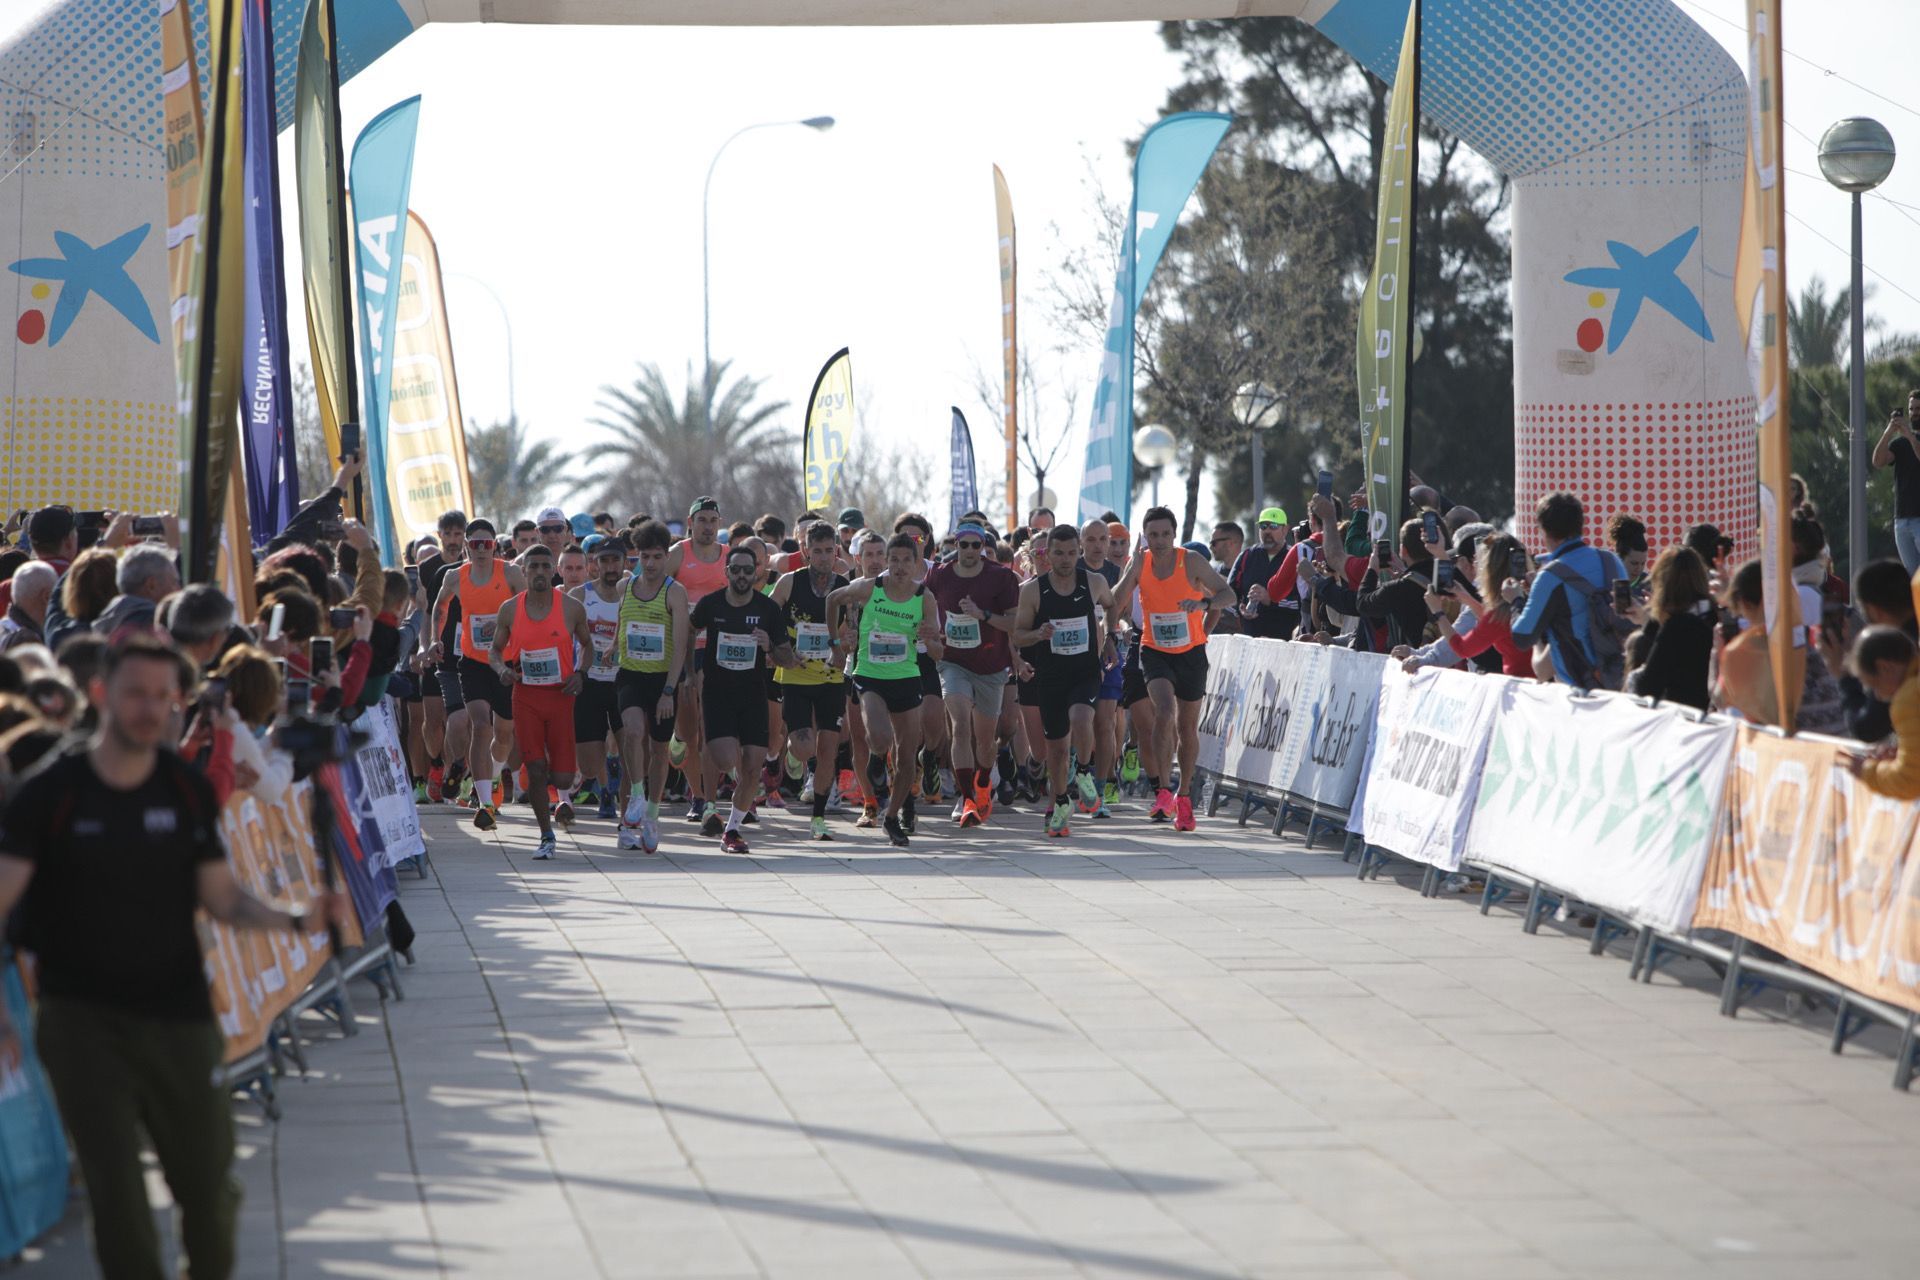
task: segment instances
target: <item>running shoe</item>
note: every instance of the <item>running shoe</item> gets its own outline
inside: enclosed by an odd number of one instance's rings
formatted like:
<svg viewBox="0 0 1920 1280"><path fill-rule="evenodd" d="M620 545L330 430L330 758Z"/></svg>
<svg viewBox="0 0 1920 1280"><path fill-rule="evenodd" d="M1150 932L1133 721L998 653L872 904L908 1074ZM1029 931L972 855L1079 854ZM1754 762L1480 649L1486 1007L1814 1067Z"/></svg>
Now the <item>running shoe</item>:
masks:
<svg viewBox="0 0 1920 1280"><path fill-rule="evenodd" d="M573 825L575 814L572 802L563 799L553 810L553 822L563 829L570 830Z"/></svg>
<svg viewBox="0 0 1920 1280"><path fill-rule="evenodd" d="M590 782L581 787L572 794L570 798L578 807L599 806L599 794L595 785Z"/></svg>
<svg viewBox="0 0 1920 1280"><path fill-rule="evenodd" d="M933 751L922 750L921 755L921 794L931 802L936 802L942 793L940 771L937 755Z"/></svg>
<svg viewBox="0 0 1920 1280"><path fill-rule="evenodd" d="M495 829L497 825L497 817L493 806L482 805L474 809L473 826L480 831L490 831Z"/></svg>
<svg viewBox="0 0 1920 1280"><path fill-rule="evenodd" d="M1079 807L1081 812L1091 814L1098 808L1100 801L1099 790L1091 772L1083 769L1077 772L1075 780L1079 795Z"/></svg>
<svg viewBox="0 0 1920 1280"><path fill-rule="evenodd" d="M910 795L904 800L900 814L900 823L906 833L910 835L917 833L917 814L915 797Z"/></svg>
<svg viewBox="0 0 1920 1280"><path fill-rule="evenodd" d="M806 761L796 757L789 751L783 751L785 773L787 778L795 782L800 782L806 771Z"/></svg>
<svg viewBox="0 0 1920 1280"><path fill-rule="evenodd" d="M1051 838L1065 838L1071 835L1069 823L1070 807L1063 803L1056 803L1052 808L1047 821L1046 833Z"/></svg>
<svg viewBox="0 0 1920 1280"><path fill-rule="evenodd" d="M706 815L701 828L701 834L706 837L710 837L722 835L726 825L717 811L710 811Z"/></svg>
<svg viewBox="0 0 1920 1280"><path fill-rule="evenodd" d="M826 818L822 817L814 817L810 819L811 837L814 841L829 841L833 840Z"/></svg>
<svg viewBox="0 0 1920 1280"><path fill-rule="evenodd" d="M995 799L995 791L990 781L982 780L976 786L973 800L976 813L981 823L987 821L991 816Z"/></svg>
<svg viewBox="0 0 1920 1280"><path fill-rule="evenodd" d="M850 796L856 793L858 789L858 782L851 767L839 770L835 785L836 789L843 797Z"/></svg>
<svg viewBox="0 0 1920 1280"><path fill-rule="evenodd" d="M716 799L722 801L729 801L735 793L736 787L734 780L731 776L723 776L717 788Z"/></svg>
<svg viewBox="0 0 1920 1280"><path fill-rule="evenodd" d="M614 819L617 815L617 798L613 787L609 786L600 797L596 815L600 819Z"/></svg>
<svg viewBox="0 0 1920 1280"><path fill-rule="evenodd" d="M1110 779L1106 784L1103 791L1103 805L1119 804L1121 798L1119 785Z"/></svg>
<svg viewBox="0 0 1920 1280"><path fill-rule="evenodd" d="M445 779L445 771L443 766L431 766L427 778L426 787L428 802L436 804L443 802Z"/></svg>
<svg viewBox="0 0 1920 1280"><path fill-rule="evenodd" d="M871 803L863 804L861 815L856 821L855 826L861 828L872 828L878 825L878 811L877 806Z"/></svg>
<svg viewBox="0 0 1920 1280"><path fill-rule="evenodd" d="M631 794L623 816L624 825L638 827L647 816L647 806L643 793L636 788Z"/></svg>
<svg viewBox="0 0 1920 1280"><path fill-rule="evenodd" d="M884 828L890 841L894 846L904 848L909 847L909 835L898 814L888 814L884 821Z"/></svg>
<svg viewBox="0 0 1920 1280"><path fill-rule="evenodd" d="M750 852L748 844L742 834L738 830L730 829L723 834L721 847L723 852L734 854L746 854Z"/></svg>
<svg viewBox="0 0 1920 1280"><path fill-rule="evenodd" d="M1191 832L1197 830L1197 824L1194 816L1191 797L1187 795L1181 795L1177 798L1174 825L1176 831Z"/></svg>
<svg viewBox="0 0 1920 1280"><path fill-rule="evenodd" d="M1142 771L1138 752L1136 747L1130 746L1124 751L1121 772L1121 780L1126 783L1131 784L1139 781Z"/></svg>
<svg viewBox="0 0 1920 1280"><path fill-rule="evenodd" d="M984 822L976 802L972 799L966 799L960 806L959 824L963 829L980 826Z"/></svg>
<svg viewBox="0 0 1920 1280"><path fill-rule="evenodd" d="M1040 798L1031 773L1027 766L1022 765L1016 772L1014 790L1017 797L1023 803L1036 803Z"/></svg>
<svg viewBox="0 0 1920 1280"><path fill-rule="evenodd" d="M1013 780L1003 774L998 784L997 791L997 802L1002 805L1012 805L1018 795Z"/></svg>
<svg viewBox="0 0 1920 1280"><path fill-rule="evenodd" d="M695 798L689 802L689 806L684 819L691 823L700 823L706 814L707 804L704 799Z"/></svg>
<svg viewBox="0 0 1920 1280"><path fill-rule="evenodd" d="M782 810L787 809L787 802L777 786L763 790L762 800L770 808Z"/></svg>
<svg viewBox="0 0 1920 1280"><path fill-rule="evenodd" d="M661 836L657 820L651 813L646 813L639 828L639 844L642 851L651 854L656 853L660 847Z"/></svg>
<svg viewBox="0 0 1920 1280"><path fill-rule="evenodd" d="M1174 819L1176 813L1174 795L1169 789L1162 787L1157 792L1148 816L1151 822L1165 822Z"/></svg>
<svg viewBox="0 0 1920 1280"><path fill-rule="evenodd" d="M541 841L532 856L534 860L551 860L557 852L557 841L550 836Z"/></svg>
<svg viewBox="0 0 1920 1280"><path fill-rule="evenodd" d="M1093 818L1097 820L1111 819L1113 816L1104 798L1093 813Z"/></svg>
<svg viewBox="0 0 1920 1280"><path fill-rule="evenodd" d="M641 845L640 834L636 828L623 822L620 826L617 835L616 848L620 850L634 850L639 849Z"/></svg>
<svg viewBox="0 0 1920 1280"><path fill-rule="evenodd" d="M757 800L754 807L749 807L744 813L741 820L743 824L757 825L760 821L757 814Z"/></svg>
<svg viewBox="0 0 1920 1280"><path fill-rule="evenodd" d="M415 782L413 794L416 805L434 802L430 799L425 781Z"/></svg>
<svg viewBox="0 0 1920 1280"><path fill-rule="evenodd" d="M972 801L969 797L957 796L950 812L950 820L957 823L962 821L965 815L972 807Z"/></svg>

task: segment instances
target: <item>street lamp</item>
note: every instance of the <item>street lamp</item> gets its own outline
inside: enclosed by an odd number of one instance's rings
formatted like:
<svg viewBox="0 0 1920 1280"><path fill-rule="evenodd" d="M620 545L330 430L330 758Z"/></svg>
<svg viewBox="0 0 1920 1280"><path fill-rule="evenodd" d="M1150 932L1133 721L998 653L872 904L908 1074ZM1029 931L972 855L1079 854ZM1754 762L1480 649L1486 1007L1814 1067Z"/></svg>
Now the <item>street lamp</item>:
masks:
<svg viewBox="0 0 1920 1280"><path fill-rule="evenodd" d="M822 115L796 120L767 121L744 126L728 137L715 152L710 163L703 188L702 220L703 336L702 397L705 425L711 430L711 388L707 383L711 368L709 239L710 235L709 206L712 177L721 156L732 143L745 133L759 129L800 125L821 133L833 129L835 117Z"/></svg>
<svg viewBox="0 0 1920 1280"><path fill-rule="evenodd" d="M1159 506L1158 489L1161 471L1175 458L1177 443L1171 431L1162 425L1149 424L1136 429L1132 443L1135 460L1143 467L1152 472L1151 506Z"/></svg>
<svg viewBox="0 0 1920 1280"><path fill-rule="evenodd" d="M1265 384L1256 382L1242 385L1233 397L1234 413L1250 429L1253 509L1256 517L1264 507L1264 465L1263 438L1265 431L1278 424L1282 415L1282 403L1279 393Z"/></svg>
<svg viewBox="0 0 1920 1280"><path fill-rule="evenodd" d="M1831 184L1852 195L1851 292L1852 345L1850 386L1849 509L1849 572L1857 572L1866 561L1867 524L1866 513L1867 464L1865 386L1864 296L1862 242L1862 194L1878 186L1890 173L1897 155L1892 137L1885 127L1871 118L1853 117L1836 122L1821 137L1818 156L1821 171Z"/></svg>

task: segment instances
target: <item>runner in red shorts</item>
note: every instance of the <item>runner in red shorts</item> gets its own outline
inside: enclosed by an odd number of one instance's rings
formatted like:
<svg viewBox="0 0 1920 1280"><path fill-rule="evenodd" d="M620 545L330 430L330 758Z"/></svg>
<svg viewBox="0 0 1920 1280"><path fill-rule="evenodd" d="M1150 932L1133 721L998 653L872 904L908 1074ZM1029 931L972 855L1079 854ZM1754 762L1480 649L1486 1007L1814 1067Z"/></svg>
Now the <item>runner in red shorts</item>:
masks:
<svg viewBox="0 0 1920 1280"><path fill-rule="evenodd" d="M556 564L550 549L537 543L522 554L527 590L508 599L499 611L489 656L490 667L512 691L514 736L527 774L529 797L542 835L535 860L550 860L557 850L552 821L571 826L572 810L564 800L557 815L549 814L549 784L564 790L571 787L575 768L574 701L583 683L583 673L577 668L576 655L595 651L586 611L579 600L555 592Z"/></svg>

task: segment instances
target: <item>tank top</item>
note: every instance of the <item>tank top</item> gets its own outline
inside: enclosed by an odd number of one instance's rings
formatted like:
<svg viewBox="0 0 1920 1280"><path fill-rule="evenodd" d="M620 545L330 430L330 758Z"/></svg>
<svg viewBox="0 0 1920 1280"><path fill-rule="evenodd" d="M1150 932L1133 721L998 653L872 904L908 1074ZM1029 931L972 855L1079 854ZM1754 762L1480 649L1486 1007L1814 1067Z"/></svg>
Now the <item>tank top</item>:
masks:
<svg viewBox="0 0 1920 1280"><path fill-rule="evenodd" d="M1050 680L1073 680L1101 674L1100 654L1096 646L1097 630L1093 616L1095 608L1086 567L1076 566L1074 591L1064 595L1054 589L1052 572L1040 575L1035 626L1051 621L1055 629L1049 640L1032 647L1037 659L1031 659L1040 673Z"/></svg>
<svg viewBox="0 0 1920 1280"><path fill-rule="evenodd" d="M579 597L586 611L589 629L594 641L594 651L587 669L588 678L604 682L614 680L619 667L616 645L621 606L628 593L624 581L618 596L612 602L603 599L594 583L589 581Z"/></svg>
<svg viewBox="0 0 1920 1280"><path fill-rule="evenodd" d="M511 596L504 562L497 559L492 563L490 580L483 584L475 584L471 564L462 564L458 571L456 596L460 605L462 621L460 647L462 654L475 661L487 662L496 626L498 611Z"/></svg>
<svg viewBox="0 0 1920 1280"><path fill-rule="evenodd" d="M677 576L687 594L689 608L697 604L703 597L726 588L726 547L716 544L718 554L712 564L699 560L691 540L684 540L679 544L683 550L681 571Z"/></svg>
<svg viewBox="0 0 1920 1280"><path fill-rule="evenodd" d="M1180 653L1205 644L1204 618L1200 612L1188 612L1182 608L1183 602L1195 599L1196 595L1185 569L1186 549L1177 547L1173 549L1174 560L1173 573L1164 579L1155 575L1151 554L1139 578L1138 590L1145 626L1143 638L1145 647L1164 653Z"/></svg>
<svg viewBox="0 0 1920 1280"><path fill-rule="evenodd" d="M923 586L916 586L913 596L904 602L893 601L887 594L884 576L877 581L873 593L860 614L858 649L854 674L861 677L883 679L918 678L920 674L915 647L915 638L924 615L925 597Z"/></svg>
<svg viewBox="0 0 1920 1280"><path fill-rule="evenodd" d="M533 618L528 609L528 595L524 592L511 598L516 608L510 656L518 659L520 666L520 683L530 688L559 687L569 679L575 670L574 652L576 641L565 620L564 597L557 592L551 597L545 617Z"/></svg>
<svg viewBox="0 0 1920 1280"><path fill-rule="evenodd" d="M619 668L628 671L663 674L669 670L673 642L671 613L668 604L669 589L677 579L669 575L651 599L638 596L642 580L637 574L630 579L628 589L623 592L618 608L615 651Z"/></svg>
<svg viewBox="0 0 1920 1280"><path fill-rule="evenodd" d="M826 599L814 589L811 571L803 569L795 575L790 591L787 607L792 623L788 633L796 655L802 659L802 665L794 668L775 668L774 679L778 684L805 686L845 683L843 675L827 664L833 641L826 623ZM836 573L830 577L829 592L848 586L848 579Z"/></svg>

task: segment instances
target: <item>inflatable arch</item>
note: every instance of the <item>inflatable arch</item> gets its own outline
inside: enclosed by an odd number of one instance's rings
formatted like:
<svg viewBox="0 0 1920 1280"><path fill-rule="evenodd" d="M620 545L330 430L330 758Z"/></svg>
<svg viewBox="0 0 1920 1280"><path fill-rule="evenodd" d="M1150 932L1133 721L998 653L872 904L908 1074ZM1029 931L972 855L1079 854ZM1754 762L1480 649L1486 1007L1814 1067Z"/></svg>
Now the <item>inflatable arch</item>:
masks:
<svg viewBox="0 0 1920 1280"><path fill-rule="evenodd" d="M1459 135L1512 181L1516 505L1525 512L1543 492L1567 487L1588 499L1590 530L1615 510L1642 513L1660 542L1702 519L1742 536L1756 521L1753 404L1731 299L1746 141L1745 84L1737 64L1669 0L1425 0L1424 112ZM1 280L16 333L0 372L0 481L8 511L58 500L149 511L173 506L176 470L167 311L159 34L152 0L55 0L0 48L0 96L8 151L0 195ZM344 76L358 72L428 22L794 25L1026 22L1293 15L1312 23L1379 76L1392 78L1407 0L1002 0L934 5L925 0L344 0L336 6ZM281 125L289 123L302 0L272 0Z"/></svg>

